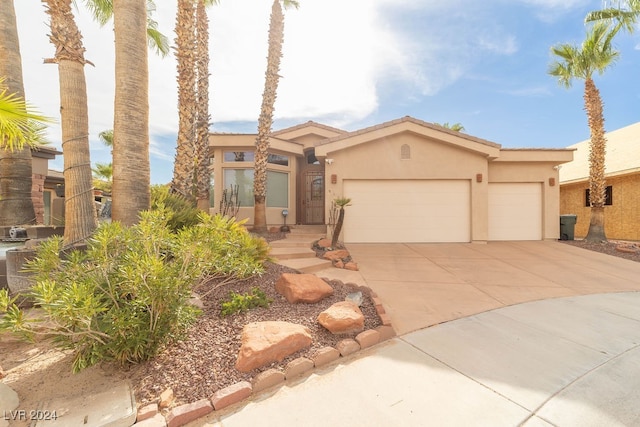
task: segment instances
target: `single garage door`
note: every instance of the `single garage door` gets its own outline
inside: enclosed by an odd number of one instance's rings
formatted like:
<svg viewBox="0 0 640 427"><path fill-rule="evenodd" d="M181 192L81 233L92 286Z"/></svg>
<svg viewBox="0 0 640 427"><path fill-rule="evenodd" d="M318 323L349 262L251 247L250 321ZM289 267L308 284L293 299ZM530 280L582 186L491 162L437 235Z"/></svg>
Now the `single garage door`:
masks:
<svg viewBox="0 0 640 427"><path fill-rule="evenodd" d="M344 180L344 196L352 199L351 205L345 209L344 238L345 242L469 242L471 217L470 200L470 182L466 180Z"/></svg>
<svg viewBox="0 0 640 427"><path fill-rule="evenodd" d="M488 238L493 241L508 240L542 240L542 184L538 183L490 183L488 187L489 193L489 213Z"/></svg>

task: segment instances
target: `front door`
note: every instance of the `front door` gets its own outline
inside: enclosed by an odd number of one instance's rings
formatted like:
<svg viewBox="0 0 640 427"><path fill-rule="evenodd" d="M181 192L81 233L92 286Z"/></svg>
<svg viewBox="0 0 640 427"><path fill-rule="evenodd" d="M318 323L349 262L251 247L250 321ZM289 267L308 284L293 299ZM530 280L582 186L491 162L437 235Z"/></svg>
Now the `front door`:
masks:
<svg viewBox="0 0 640 427"><path fill-rule="evenodd" d="M304 185L303 204L302 208L303 212L303 224L311 225L312 224L324 224L324 171L306 171L304 174Z"/></svg>

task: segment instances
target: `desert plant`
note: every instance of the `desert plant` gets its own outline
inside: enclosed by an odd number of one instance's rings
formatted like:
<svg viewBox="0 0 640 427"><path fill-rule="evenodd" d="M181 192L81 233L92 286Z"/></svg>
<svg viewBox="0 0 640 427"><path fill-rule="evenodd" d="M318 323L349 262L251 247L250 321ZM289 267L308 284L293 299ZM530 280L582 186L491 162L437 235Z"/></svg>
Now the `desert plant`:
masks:
<svg viewBox="0 0 640 427"><path fill-rule="evenodd" d="M183 255L190 252L190 258L197 262L202 277L208 277L223 278L216 287L264 272L264 263L270 260L268 243L262 238L251 235L243 225L245 221L239 222L232 218L217 215L213 216L202 213L200 217L200 223L196 226L185 228L178 233L178 238Z"/></svg>
<svg viewBox="0 0 640 427"><path fill-rule="evenodd" d="M236 217L240 206L239 191L239 185L231 185L229 189L224 189L222 195L220 203L220 214L224 216Z"/></svg>
<svg viewBox="0 0 640 427"><path fill-rule="evenodd" d="M223 317L240 312L245 312L253 308L261 307L268 308L273 301L272 299L268 298L262 290L256 287L253 287L250 293L240 294L230 291L228 300L221 302L221 314Z"/></svg>
<svg viewBox="0 0 640 427"><path fill-rule="evenodd" d="M338 242L338 239L343 225L345 212L344 211L345 206L350 206L351 200L350 198L338 198L333 201L332 207L332 211L338 211L337 218L334 225L332 222L333 229L332 234L332 238L331 247L335 248Z"/></svg>
<svg viewBox="0 0 640 427"><path fill-rule="evenodd" d="M32 272L35 284L29 295L45 312L44 321L38 330L24 319L22 313L5 297L0 297L5 312L0 327L18 332L36 333L41 332L52 335L58 346L74 353L73 370L79 371L102 360L111 360L121 363L142 361L154 356L168 341L179 336L195 320L196 309L188 304L192 284L199 275L197 264L187 257L178 256L176 238L167 225L167 210L142 212L140 223L131 227L125 227L117 222L103 224L89 241L87 249L63 252L62 239L55 237L43 242L38 248L36 258L27 264L27 269Z"/></svg>
<svg viewBox="0 0 640 427"><path fill-rule="evenodd" d="M201 211L192 203L180 195L175 193L171 193L169 187L164 185L153 185L151 188L151 209L157 209L161 206L169 210L171 215L168 221L168 225L171 230L177 231L183 228L197 224L199 221L199 215Z"/></svg>

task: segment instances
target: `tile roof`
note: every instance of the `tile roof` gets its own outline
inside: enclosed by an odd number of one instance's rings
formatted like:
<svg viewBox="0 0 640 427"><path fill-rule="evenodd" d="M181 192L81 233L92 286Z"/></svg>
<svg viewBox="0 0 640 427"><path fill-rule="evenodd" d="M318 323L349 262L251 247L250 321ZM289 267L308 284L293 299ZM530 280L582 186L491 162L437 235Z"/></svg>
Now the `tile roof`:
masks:
<svg viewBox="0 0 640 427"><path fill-rule="evenodd" d="M322 141L321 145L330 143L358 135L367 133L393 126L400 123L409 122L413 123L446 133L475 142L492 147L498 148L502 147L499 144L479 138L471 136L467 134L449 129L442 126L417 119L410 116L405 116L401 118L389 121L376 125L351 132Z"/></svg>
<svg viewBox="0 0 640 427"><path fill-rule="evenodd" d="M605 172L606 176L618 175L636 172L640 172L640 122L606 133L607 140L605 162ZM589 148L590 140L586 140L567 147L576 149L573 162L564 164L560 170L560 182L566 182L579 181L588 179L589 173Z"/></svg>
<svg viewBox="0 0 640 427"><path fill-rule="evenodd" d="M313 126L325 129L330 131L339 133L343 134L348 132L341 129L336 128L316 122L310 120L305 123L286 128L274 132L270 135L278 135L284 133L286 133L300 129L302 129L306 127Z"/></svg>

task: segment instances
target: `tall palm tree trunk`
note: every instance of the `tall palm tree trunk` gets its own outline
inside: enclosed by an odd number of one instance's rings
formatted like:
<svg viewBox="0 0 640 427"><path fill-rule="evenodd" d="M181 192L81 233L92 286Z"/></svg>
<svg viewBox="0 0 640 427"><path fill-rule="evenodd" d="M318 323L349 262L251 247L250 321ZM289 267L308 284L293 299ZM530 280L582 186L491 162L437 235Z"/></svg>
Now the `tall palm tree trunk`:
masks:
<svg viewBox="0 0 640 427"><path fill-rule="evenodd" d="M199 209L208 212L210 204L209 199L210 180L209 161L209 122L210 118L209 111L209 24L206 9L205 0L198 0L196 16L197 28L197 122L196 128L197 140L197 154L196 158L197 162L197 205Z"/></svg>
<svg viewBox="0 0 640 427"><path fill-rule="evenodd" d="M65 245L72 245L88 238L96 228L97 224L93 194L90 155L87 92L84 65L89 62L85 60L82 39L71 10L71 0L46 0L47 11L51 19L50 26L51 32L49 37L56 50L55 58L44 62L58 63L60 98L60 105L65 187L65 222L64 241Z"/></svg>
<svg viewBox="0 0 640 427"><path fill-rule="evenodd" d="M279 80L279 73L284 35L284 17L280 0L274 0L270 20L267 65L265 76L265 85L263 94L261 110L258 122L258 135L256 141L255 163L254 170L254 223L253 230L260 233L267 231L266 214L266 190L269 138L273 122L273 116Z"/></svg>
<svg viewBox="0 0 640 427"><path fill-rule="evenodd" d="M146 0L113 0L115 44L115 73L116 77L114 112L113 172L112 218L126 225L138 223L140 212L150 208L149 118L148 91L147 22Z"/></svg>
<svg viewBox="0 0 640 427"><path fill-rule="evenodd" d="M606 187L605 172L605 164L606 142L604 126L603 105L599 91L591 78L585 79L584 103L591 135L591 139L589 159L590 181L589 179L591 208L590 223L588 233L585 239L588 241L606 241L604 213Z"/></svg>
<svg viewBox="0 0 640 427"><path fill-rule="evenodd" d="M30 148L25 145L22 149L13 151L0 149L0 226L35 224L36 218L32 195L32 160ZM20 50L14 5L12 0L0 0L0 76L4 76L8 91L24 99L24 90Z"/></svg>
<svg viewBox="0 0 640 427"><path fill-rule="evenodd" d="M176 55L178 74L178 98L179 122L173 180L171 186L172 191L195 203L196 199L194 190L196 161L196 120L197 114L196 95L196 10L194 0L179 0L176 21Z"/></svg>

